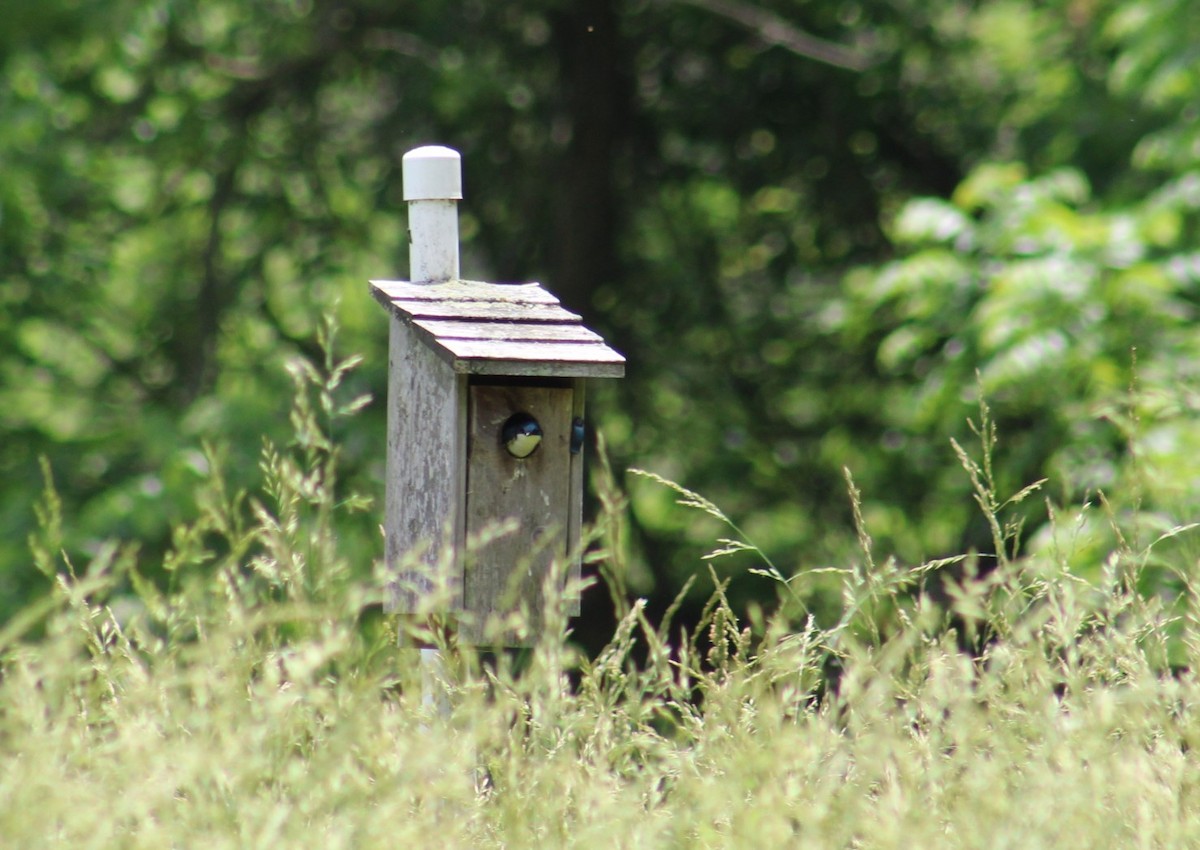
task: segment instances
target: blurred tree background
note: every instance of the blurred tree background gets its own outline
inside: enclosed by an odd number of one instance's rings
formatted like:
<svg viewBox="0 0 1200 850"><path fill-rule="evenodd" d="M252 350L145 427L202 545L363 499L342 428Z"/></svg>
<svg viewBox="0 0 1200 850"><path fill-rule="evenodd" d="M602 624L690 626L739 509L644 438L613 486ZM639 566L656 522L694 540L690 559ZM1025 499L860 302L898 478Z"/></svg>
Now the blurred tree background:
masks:
<svg viewBox="0 0 1200 850"><path fill-rule="evenodd" d="M911 563L993 544L949 439L967 444L982 392L998 424L997 486L1005 493L1046 477L1045 495L1060 509L1118 491L1132 508L1108 520L1084 512L1074 553L1082 571L1108 535L1186 520L1200 488L1200 431L1195 427L1200 214L1200 65L1194 53L1200 6L1183 0L546 0L516 3L350 0L7 0L0 44L0 621L42 587L26 548L47 457L70 519L63 546L81 564L113 538L140 540L143 572L161 576L173 524L192 515L195 486L220 464L232 490L254 483L263 437L287 443L291 356L317 357L322 313L336 313L340 352L365 355L345 391L378 396L365 413L339 427L346 488L382 496L386 319L365 292L368 277L403 277L408 268L399 158L418 144L447 143L465 157L464 276L496 280L541 280L629 356L628 379L595 386L591 409L618 468L644 466L711 497L787 572L847 562L856 544L843 467L863 490L865 519L879 549ZM717 529L674 505L671 491L633 478L627 583L662 606L695 571ZM379 505L345 518L342 543L364 569L380 554ZM773 600L776 590L734 558L723 562L740 600ZM1044 546L1045 503L1025 501L1021 543Z"/></svg>

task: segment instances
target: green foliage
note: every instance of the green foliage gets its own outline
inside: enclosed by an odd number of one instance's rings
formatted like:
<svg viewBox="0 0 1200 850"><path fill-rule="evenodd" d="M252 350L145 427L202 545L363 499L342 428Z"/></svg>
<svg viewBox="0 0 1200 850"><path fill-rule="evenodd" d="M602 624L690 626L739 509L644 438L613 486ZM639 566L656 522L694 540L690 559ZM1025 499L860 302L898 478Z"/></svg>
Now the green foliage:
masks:
<svg viewBox="0 0 1200 850"><path fill-rule="evenodd" d="M618 449L722 503L788 574L837 560L856 547L851 507L841 495L841 470L850 469L867 497L862 509L877 539L910 565L973 548L994 554L994 534L976 512L949 441L968 442L967 420L986 396L998 427L999 490L1012 492L1045 478L1047 495L1061 504L1095 501L1116 489L1139 494L1121 526L1159 532L1189 520L1195 499L1194 390L1197 225L1194 159L1183 152L1193 115L1167 111L1140 83L1168 73L1194 99L1179 22L1192 13L1155 3L937 4L912 12L906 44L879 67L897 68L897 89L883 88L941 158L947 184L932 192L886 178L887 123L872 122L876 151L868 156L881 215L858 220L879 225L889 248L831 252L836 206L852 181L840 172L835 186L805 183L805 164L767 157L768 175L742 193L718 190L742 182L739 164L698 179L691 194L663 188L662 212L648 210L640 230L656 286L674 294L660 311L639 321L675 343L649 353L655 391L630 400L632 422L617 421L611 432ZM678 583L713 530L705 521L686 523L670 512L665 495L631 481L633 510L652 538L646 549ZM1015 508L1025 520L1021 542L1042 545L1049 535L1036 503ZM1111 544L1104 521L1087 521L1097 552ZM1176 158L1153 160L1146 151L1170 137ZM850 151L865 141L840 123L841 138ZM731 574L746 573L744 560L727 565ZM878 119L888 107L872 102L867 108ZM807 209L820 209L815 231Z"/></svg>
<svg viewBox="0 0 1200 850"><path fill-rule="evenodd" d="M1184 329L1195 304L1196 80L1190 37L1195 10L1179 0L823 3L606 0L512 4L212 0L194 8L161 0L16 2L0 43L0 535L19 544L32 533L45 456L71 522L52 549L82 564L112 539L137 538L146 564L163 563L179 520L192 514L194 486L219 462L231 495L250 488L263 439L284 444L292 358L319 360L320 315L336 310L346 348L365 358L340 391L353 399L384 386L386 324L362 288L366 277L403 277L406 246L398 157L419 143L450 143L465 154L464 272L489 279L542 279L630 357L630 378L590 393L595 423L608 434L615 466L650 468L718 501L775 560L781 574L836 562L858 546L853 509L842 493L847 467L866 495L861 511L876 540L909 565L992 544L992 532L976 514L949 439L965 444L981 385L998 423L1005 493L1041 478L1063 506L1126 487L1142 495L1126 526L1172 527L1193 493L1192 348ZM715 528L673 512L668 492L631 480L626 577L662 610L692 573ZM382 492L382 404L337 425L348 489ZM46 580L19 545L0 547L0 622L44 591ZM355 563L368 563L378 549L372 521L360 514L337 520ZM746 554L722 560L737 609L761 595Z"/></svg>
<svg viewBox="0 0 1200 850"><path fill-rule="evenodd" d="M1119 48L1119 58L1112 71L1112 85L1115 90L1138 100L1155 113L1161 126L1140 141L1135 152L1135 160L1139 166L1171 172L1194 167L1200 152L1200 121L1194 110L1188 109L1200 87L1200 77L1193 63L1186 61L1189 40L1185 34L1198 23L1197 10L1190 3L1167 0L1163 2L1143 2L1129 5L1115 4L1104 30L1104 36Z"/></svg>
<svg viewBox="0 0 1200 850"><path fill-rule="evenodd" d="M900 435L956 434L973 397L963 390L974 385L988 400L1000 424L1010 488L1038 477L1049 477L1056 496L1069 501L1115 491L1139 493L1138 511L1162 517L1177 516L1195 501L1192 445L1188 436L1195 355L1194 279L1190 272L1190 247L1199 225L1192 173L1170 181L1138 203L1115 209L1089 209L1090 190L1081 173L1062 169L1032 180L1012 165L984 165L971 174L948 201L917 200L901 209L892 236L909 254L877 270L864 270L850 276L837 327L852 340L876 339L877 368L887 390L884 421ZM951 539L930 540L937 549L954 545Z"/></svg>

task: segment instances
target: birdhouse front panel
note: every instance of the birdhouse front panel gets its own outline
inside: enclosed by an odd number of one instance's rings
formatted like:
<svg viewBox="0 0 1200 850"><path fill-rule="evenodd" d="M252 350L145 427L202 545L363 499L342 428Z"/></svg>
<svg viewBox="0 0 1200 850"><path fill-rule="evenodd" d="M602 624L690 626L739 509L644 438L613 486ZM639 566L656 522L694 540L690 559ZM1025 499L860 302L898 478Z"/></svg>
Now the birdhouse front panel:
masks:
<svg viewBox="0 0 1200 850"><path fill-rule="evenodd" d="M482 629L490 618L502 616L524 605L530 613L531 634L490 635L491 642L524 646L539 629L543 607L543 584L554 560L567 558L578 500L570 473L573 464L572 439L575 405L572 382L545 382L530 385L507 381L475 382L469 386L466 497L467 558L464 571L463 602L471 621L462 623L460 631L473 643L487 640Z"/></svg>

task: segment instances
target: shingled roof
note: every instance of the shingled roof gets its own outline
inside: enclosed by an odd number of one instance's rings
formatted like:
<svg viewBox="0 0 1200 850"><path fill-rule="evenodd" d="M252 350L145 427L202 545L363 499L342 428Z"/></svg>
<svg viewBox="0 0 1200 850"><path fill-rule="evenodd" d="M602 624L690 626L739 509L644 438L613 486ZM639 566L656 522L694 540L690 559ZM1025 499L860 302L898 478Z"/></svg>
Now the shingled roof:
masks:
<svg viewBox="0 0 1200 850"><path fill-rule="evenodd" d="M413 329L458 373L485 375L585 377L623 377L625 358L605 344L600 336L583 325L581 317L561 307L557 298L538 284L502 284L461 280L423 284L383 280L370 282L373 297Z"/></svg>

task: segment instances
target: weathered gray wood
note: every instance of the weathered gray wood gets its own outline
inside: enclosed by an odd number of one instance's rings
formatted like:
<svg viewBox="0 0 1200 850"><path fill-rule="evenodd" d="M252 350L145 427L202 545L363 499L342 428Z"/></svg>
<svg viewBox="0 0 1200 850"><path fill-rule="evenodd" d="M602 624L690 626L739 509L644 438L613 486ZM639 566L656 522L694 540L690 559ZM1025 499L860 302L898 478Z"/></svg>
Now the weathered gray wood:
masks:
<svg viewBox="0 0 1200 850"><path fill-rule="evenodd" d="M537 283L505 284L455 279L435 284L400 281L374 280L370 282L377 298L438 301L465 300L471 301L501 300L512 302L559 304L559 299Z"/></svg>
<svg viewBox="0 0 1200 850"><path fill-rule="evenodd" d="M371 281L371 293L398 319L415 327L425 340L457 373L484 375L584 377L621 377L624 373L624 357L607 346L599 336L583 326L580 317L558 306L558 299L536 284L494 284L472 281L452 280L441 283L421 284L399 281Z"/></svg>
<svg viewBox="0 0 1200 850"><path fill-rule="evenodd" d="M506 635L498 642L511 646L531 644L539 630L543 607L541 588L553 559L565 557L571 509L571 486L569 446L573 391L569 388L533 387L514 385L474 385L469 387L469 446L466 501L467 525L473 534L511 519L517 523L515 532L487 542L470 555L464 574L463 603L470 618L461 624L460 633L470 643L485 641L484 627L490 617L505 615L523 601L532 613L532 635ZM500 432L504 421L517 412L529 413L542 425L543 439L537 450L527 458L515 459L502 447Z"/></svg>
<svg viewBox="0 0 1200 850"><path fill-rule="evenodd" d="M625 359L602 343L582 343L499 340L442 339L438 343L458 359L465 360L477 360L481 359L496 360L552 362L556 364L579 363L623 364Z"/></svg>
<svg viewBox="0 0 1200 850"><path fill-rule="evenodd" d="M568 580L574 587L578 587L581 577L582 553L580 549L582 529L582 511L584 475L584 460L585 448L581 447L578 453L569 455L570 461L570 498L567 535L567 547L568 555L571 559L568 566ZM575 418L583 419L585 415L585 394L586 380L576 378L572 383L572 425ZM567 599L568 613L574 617L580 614L580 597L577 591Z"/></svg>
<svg viewBox="0 0 1200 850"><path fill-rule="evenodd" d="M413 324L440 340L459 339L487 340L542 341L553 341L603 344L603 340L599 335L582 325L570 324L504 322L481 322L428 319L414 319Z"/></svg>
<svg viewBox="0 0 1200 850"><path fill-rule="evenodd" d="M454 369L457 373L485 376L589 378L618 378L624 376L624 363L598 363L582 362L576 363L556 361L550 362L539 360L526 361L482 359L478 360L458 359L446 354Z"/></svg>
<svg viewBox="0 0 1200 850"><path fill-rule="evenodd" d="M445 319L486 322L551 322L563 324L579 323L581 317L557 305L537 303L512 303L499 300L485 301L434 301L393 299L390 306L411 318L420 319Z"/></svg>
<svg viewBox="0 0 1200 850"><path fill-rule="evenodd" d="M393 316L390 322L385 537L385 560L395 572L387 599L389 611L412 613L418 609L418 599L442 582L449 590L453 607L461 606L462 564L458 552L465 534L463 513L459 508L465 495L466 376L455 373L409 326ZM403 558L424 545L423 571L398 572Z"/></svg>

